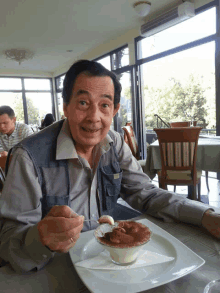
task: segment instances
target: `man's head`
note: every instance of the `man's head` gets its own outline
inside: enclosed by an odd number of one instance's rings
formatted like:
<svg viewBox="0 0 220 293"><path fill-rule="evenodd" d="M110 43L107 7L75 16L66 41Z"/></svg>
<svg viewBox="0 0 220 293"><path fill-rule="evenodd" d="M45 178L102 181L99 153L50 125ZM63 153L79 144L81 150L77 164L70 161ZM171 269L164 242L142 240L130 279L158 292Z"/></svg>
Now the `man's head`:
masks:
<svg viewBox="0 0 220 293"><path fill-rule="evenodd" d="M0 109L0 133L6 134L9 135L13 132L15 128L15 124L16 120L15 114L12 108L8 106L1 106Z"/></svg>
<svg viewBox="0 0 220 293"><path fill-rule="evenodd" d="M99 63L94 61L84 60L80 60L73 64L70 68L66 74L63 85L63 92L62 94L63 98L63 102L67 104L68 105L70 101L74 84L75 84L76 79L81 73L85 72L87 75L92 76L97 76L101 77L108 76L112 79L114 86L114 106L117 107L117 106L120 102L121 89L121 85L117 78L117 76L112 72L107 69Z"/></svg>
<svg viewBox="0 0 220 293"><path fill-rule="evenodd" d="M82 149L94 147L97 144L105 137L109 130L112 122L112 119L119 109L121 86L114 73L110 72L100 64L96 62L85 60L75 62L68 71L64 80L63 96L64 104L64 113L68 120L72 136L77 147Z"/></svg>

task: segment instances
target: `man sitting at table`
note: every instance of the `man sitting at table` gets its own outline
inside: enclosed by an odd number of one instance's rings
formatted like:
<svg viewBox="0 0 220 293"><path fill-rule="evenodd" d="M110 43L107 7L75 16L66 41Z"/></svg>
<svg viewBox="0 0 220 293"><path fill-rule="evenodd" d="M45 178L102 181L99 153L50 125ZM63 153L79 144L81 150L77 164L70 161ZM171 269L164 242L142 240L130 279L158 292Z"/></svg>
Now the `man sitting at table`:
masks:
<svg viewBox="0 0 220 293"><path fill-rule="evenodd" d="M2 217L2 225L0 237L0 257L10 264L18 273L42 268L57 252L68 252L70 248L74 246L82 231L96 228L97 224L93 222L84 222L84 219L97 219L103 214L111 215L116 219L125 217L123 208L116 204L119 195L135 209L147 214L160 218L166 221L180 221L206 227L214 236L219 237L220 218L206 205L185 198L168 191L156 187L142 169L120 134L109 129L113 118L119 109L121 86L114 73L109 71L97 62L82 60L72 65L65 77L63 90L64 112L67 119L58 121L30 138L27 138L14 148L13 156L6 179L0 203L0 217Z"/></svg>
<svg viewBox="0 0 220 293"><path fill-rule="evenodd" d="M14 111L11 107L7 106L1 106L0 109L0 143L3 150L0 154L2 156L7 156L9 150L19 142L33 133L32 129L27 125L23 123L17 122L16 123L16 119Z"/></svg>

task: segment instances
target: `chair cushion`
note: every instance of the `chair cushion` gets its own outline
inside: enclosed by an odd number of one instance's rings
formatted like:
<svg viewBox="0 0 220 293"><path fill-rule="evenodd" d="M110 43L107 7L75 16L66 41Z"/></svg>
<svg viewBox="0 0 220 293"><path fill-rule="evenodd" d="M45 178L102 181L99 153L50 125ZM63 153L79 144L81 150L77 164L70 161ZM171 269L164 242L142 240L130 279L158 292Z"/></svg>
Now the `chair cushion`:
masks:
<svg viewBox="0 0 220 293"><path fill-rule="evenodd" d="M188 170L184 171L178 171L168 170L167 173L167 179L172 180L192 180L191 171ZM202 175L202 170L197 170L197 179L199 179ZM161 171L162 170L158 171L158 176L161 177Z"/></svg>

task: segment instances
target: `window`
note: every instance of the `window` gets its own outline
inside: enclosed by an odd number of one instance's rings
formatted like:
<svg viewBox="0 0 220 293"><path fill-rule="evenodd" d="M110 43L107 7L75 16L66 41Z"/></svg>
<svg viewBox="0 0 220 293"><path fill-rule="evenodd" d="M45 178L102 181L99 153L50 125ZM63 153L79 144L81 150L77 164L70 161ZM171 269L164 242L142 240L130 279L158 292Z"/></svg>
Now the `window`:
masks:
<svg viewBox="0 0 220 293"><path fill-rule="evenodd" d="M216 8L214 7L210 9L176 25L169 28L147 38L145 38L138 42L139 59L149 57L174 48L209 36L216 33Z"/></svg>
<svg viewBox="0 0 220 293"><path fill-rule="evenodd" d="M23 104L22 93L20 92L16 93L10 92L0 92L0 106L7 105L5 106L10 106L14 111L16 116L16 120L19 122L25 123L24 122L24 113Z"/></svg>
<svg viewBox="0 0 220 293"><path fill-rule="evenodd" d="M37 90L35 91L42 90L49 90L51 89L50 80L48 79L37 79L25 78L24 81L25 90Z"/></svg>
<svg viewBox="0 0 220 293"><path fill-rule="evenodd" d="M0 90L6 90L4 89L11 90L20 90L22 89L21 78L6 78L0 77Z"/></svg>
<svg viewBox="0 0 220 293"><path fill-rule="evenodd" d="M97 62L101 64L106 68L109 70L111 70L111 63L110 56L107 56L103 58L97 60Z"/></svg>
<svg viewBox="0 0 220 293"><path fill-rule="evenodd" d="M127 45L126 45L111 52L101 57L94 60L95 61L99 62L101 64L106 68L109 70L116 70L122 68L126 66L129 66L129 49Z"/></svg>
<svg viewBox="0 0 220 293"><path fill-rule="evenodd" d="M157 126L157 121L154 115L157 114L167 123L174 121L187 121L196 120L198 125L203 127L205 133L215 135L216 133L216 104L215 65L216 15L216 7L212 7L204 11L196 14L196 16L177 25L163 31L148 38L137 40L137 64L140 65L140 73L142 89L142 102L144 109L145 117L144 117L147 136L151 133L153 128Z"/></svg>
<svg viewBox="0 0 220 293"><path fill-rule="evenodd" d="M17 121L21 122L26 123L36 128L41 125L41 121L47 113L51 113L55 116L54 110L54 106L52 98L51 79L47 78L23 78L0 77L0 106L7 105L14 109Z"/></svg>
<svg viewBox="0 0 220 293"><path fill-rule="evenodd" d="M65 75L63 75L61 76L56 78L56 90L59 91L63 89L63 80L64 82Z"/></svg>

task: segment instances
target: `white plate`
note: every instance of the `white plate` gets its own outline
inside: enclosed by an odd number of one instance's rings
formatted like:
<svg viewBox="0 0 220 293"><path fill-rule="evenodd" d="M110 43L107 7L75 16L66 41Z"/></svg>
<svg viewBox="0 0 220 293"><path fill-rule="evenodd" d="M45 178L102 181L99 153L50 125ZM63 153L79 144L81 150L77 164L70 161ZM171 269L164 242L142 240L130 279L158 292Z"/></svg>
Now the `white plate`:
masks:
<svg viewBox="0 0 220 293"><path fill-rule="evenodd" d="M91 270L85 268L74 266L77 272L90 291L100 293L124 292L129 293L138 292L153 288L168 283L192 272L197 269L205 263L203 259L174 237L147 219L137 220L146 225L153 231L153 235L151 241L142 247L144 249L175 258L174 260L170 262L143 267L135 269L127 269L119 271ZM97 243L93 235L94 231L89 231L81 234L79 239L74 247L70 251L70 256L73 263L93 257L99 254L103 249L101 245Z"/></svg>

